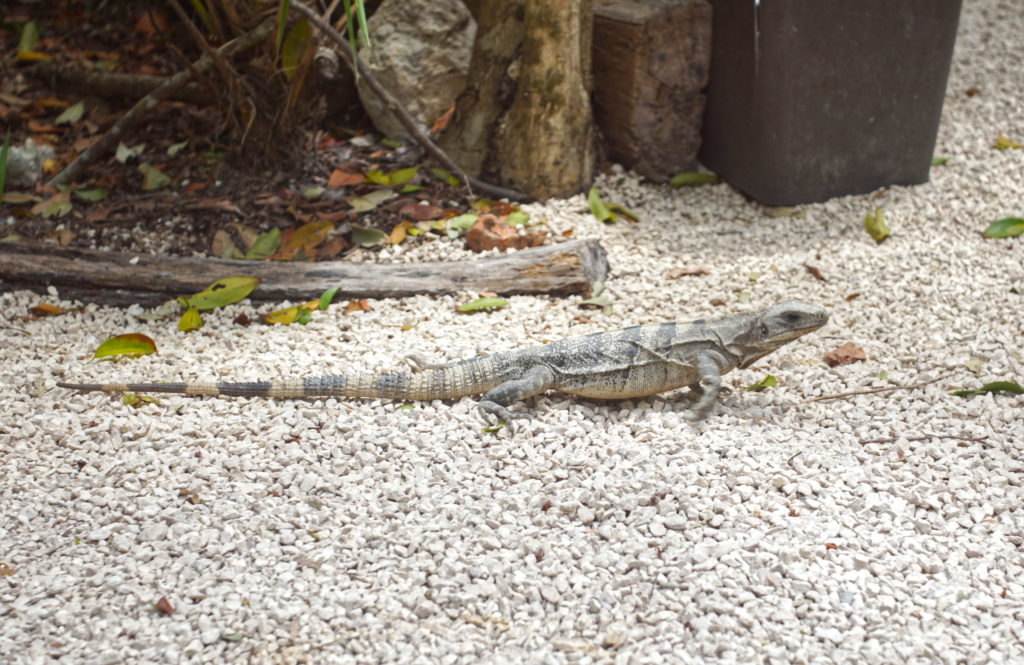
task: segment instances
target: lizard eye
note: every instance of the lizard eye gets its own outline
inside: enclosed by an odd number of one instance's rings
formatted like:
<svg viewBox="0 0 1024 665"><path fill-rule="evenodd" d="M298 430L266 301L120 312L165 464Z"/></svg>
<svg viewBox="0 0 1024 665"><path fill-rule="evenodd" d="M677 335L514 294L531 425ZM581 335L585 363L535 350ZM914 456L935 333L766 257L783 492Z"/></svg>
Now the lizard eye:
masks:
<svg viewBox="0 0 1024 665"><path fill-rule="evenodd" d="M767 325L768 324L762 324L760 330L762 336L767 337L769 334L769 329Z"/></svg>

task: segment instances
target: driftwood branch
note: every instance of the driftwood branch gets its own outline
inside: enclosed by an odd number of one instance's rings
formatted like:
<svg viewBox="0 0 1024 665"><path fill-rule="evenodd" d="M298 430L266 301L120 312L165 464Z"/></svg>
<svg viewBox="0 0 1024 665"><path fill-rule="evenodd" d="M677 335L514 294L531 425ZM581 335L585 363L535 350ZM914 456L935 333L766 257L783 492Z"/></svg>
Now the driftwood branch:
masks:
<svg viewBox="0 0 1024 665"><path fill-rule="evenodd" d="M62 298L72 298L114 305L155 305L173 297L196 293L218 279L232 275L258 276L262 283L249 297L256 301L315 300L326 289L340 285L343 296L375 298L446 294L460 291L493 292L501 294L543 294L562 295L590 293L593 282L606 280L608 267L605 251L596 240L576 240L471 261L390 264L344 262L264 262L103 252L95 250L0 244L0 292L26 288L44 292L49 285L58 288Z"/></svg>
<svg viewBox="0 0 1024 665"><path fill-rule="evenodd" d="M87 71L67 68L51 62L39 62L23 71L47 82L54 89L71 90L107 98L111 97L137 99L149 93L167 81L168 77L164 76L102 71ZM171 92L164 98L202 105L209 104L212 98L208 90L194 82L190 82Z"/></svg>
<svg viewBox="0 0 1024 665"><path fill-rule="evenodd" d="M184 70L167 79L158 87L141 99L106 132L103 137L87 149L48 182L48 186L70 184L80 177L85 168L113 150L127 131L138 122L161 101L169 97L176 91L192 80L195 72L204 72L214 65L213 59L205 54L194 63L193 68ZM217 51L226 58L250 48L264 39L273 31L274 23L273 19L268 19L248 33L226 44Z"/></svg>
<svg viewBox="0 0 1024 665"><path fill-rule="evenodd" d="M825 401L835 399L840 399L859 395L874 394L890 392L900 390L911 390L921 388L937 381L944 377L939 377L919 383L906 385L898 385L876 388L858 390L834 394L819 396L807 399L802 402L803 404L820 401Z"/></svg>
<svg viewBox="0 0 1024 665"><path fill-rule="evenodd" d="M342 36L312 10L299 2L292 2L289 6L303 15L324 34L337 44L339 54L345 61L348 67L363 77L370 88L386 105L412 137L423 147L425 151L447 169L458 175L471 188L496 198L504 198L517 201L528 201L533 199L526 194L487 183L469 175L436 144L423 131L396 97L389 92L373 75Z"/></svg>

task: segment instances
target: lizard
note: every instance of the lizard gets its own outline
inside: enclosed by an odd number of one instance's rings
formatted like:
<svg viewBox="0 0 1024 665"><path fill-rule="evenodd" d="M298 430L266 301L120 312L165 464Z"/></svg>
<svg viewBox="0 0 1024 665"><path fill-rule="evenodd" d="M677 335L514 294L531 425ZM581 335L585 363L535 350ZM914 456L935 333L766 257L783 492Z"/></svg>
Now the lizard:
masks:
<svg viewBox="0 0 1024 665"><path fill-rule="evenodd" d="M513 420L531 417L507 408L515 402L552 390L582 397L615 400L649 396L687 386L698 396L691 415L693 420L705 419L720 393L722 375L736 368L745 368L788 343L823 326L830 317L824 308L793 299L756 311L741 313L710 321L652 323L558 340L544 345L488 354L443 364L428 364L417 356L409 356L413 372L365 373L247 382L199 382L57 383L60 387L80 391L171 393L193 396L236 396L282 398L340 397L347 398L383 398L406 401L450 399L483 394L477 405L484 417L492 416L506 423L514 435Z"/></svg>

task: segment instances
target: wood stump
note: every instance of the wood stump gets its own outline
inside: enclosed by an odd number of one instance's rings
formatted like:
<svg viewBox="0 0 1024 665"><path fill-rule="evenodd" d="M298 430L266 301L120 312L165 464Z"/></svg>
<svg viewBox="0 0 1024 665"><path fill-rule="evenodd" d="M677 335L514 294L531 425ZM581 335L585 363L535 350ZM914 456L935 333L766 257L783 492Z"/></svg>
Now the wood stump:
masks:
<svg viewBox="0 0 1024 665"><path fill-rule="evenodd" d="M705 97L701 90L707 85L710 59L712 9L707 0L594 0L593 66L594 88L594 114L610 158L656 182L665 182L677 173L695 169Z"/></svg>

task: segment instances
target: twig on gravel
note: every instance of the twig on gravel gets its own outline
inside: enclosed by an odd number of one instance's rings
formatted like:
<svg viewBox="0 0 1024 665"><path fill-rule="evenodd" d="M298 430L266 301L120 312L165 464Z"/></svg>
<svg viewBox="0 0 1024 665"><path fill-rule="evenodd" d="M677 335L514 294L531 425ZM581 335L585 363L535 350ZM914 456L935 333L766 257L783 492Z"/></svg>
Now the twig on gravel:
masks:
<svg viewBox="0 0 1024 665"><path fill-rule="evenodd" d="M205 54L193 64L192 69L186 69L167 79L164 83L142 98L105 133L102 138L84 151L66 167L52 178L46 185L53 187L74 182L81 175L85 168L112 150L127 130L141 120L143 116L161 101L192 80L194 73L207 71L214 64L212 58ZM274 30L274 19L268 19L250 32L222 46L217 52L223 56L229 56L248 49L262 40Z"/></svg>
<svg viewBox="0 0 1024 665"><path fill-rule="evenodd" d="M310 8L298 2L291 2L290 8L298 11L322 32L337 44L341 56L349 68L365 79L368 86L381 99L409 133L424 149L430 155L446 168L459 176L468 187L497 198L505 198L516 201L531 201L532 197L517 191L490 184L469 175L423 132L405 108L373 75L343 37Z"/></svg>
<svg viewBox="0 0 1024 665"><path fill-rule="evenodd" d="M807 399L802 402L804 404L813 402L844 398L858 395L884 393L899 390L910 390L919 388L935 382L944 377L938 377L927 381L915 384L890 386L879 388L859 390L829 395L819 396Z"/></svg>
<svg viewBox="0 0 1024 665"><path fill-rule="evenodd" d="M982 442L987 441L988 436L976 437L970 437L962 435L951 435L930 433L919 436L913 436L905 437L905 441L923 441L933 439L951 439L974 442ZM884 438L874 439L863 439L858 441L862 445L888 443L893 443L901 438L897 436Z"/></svg>

